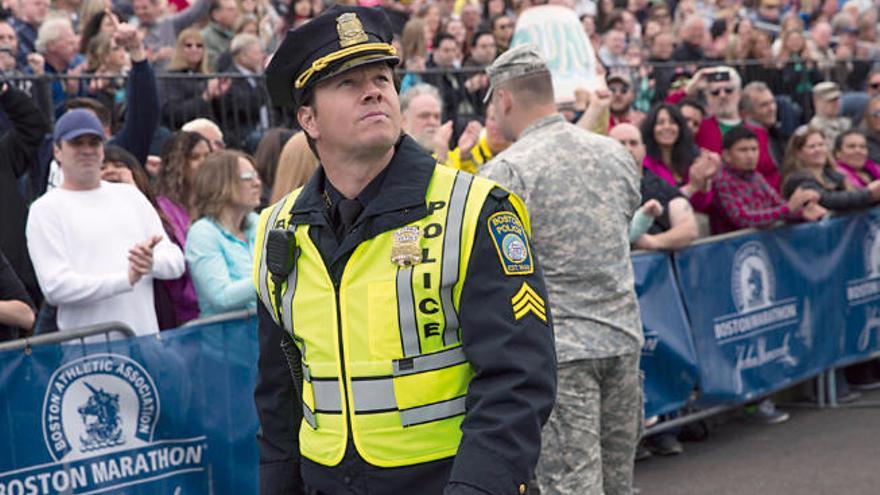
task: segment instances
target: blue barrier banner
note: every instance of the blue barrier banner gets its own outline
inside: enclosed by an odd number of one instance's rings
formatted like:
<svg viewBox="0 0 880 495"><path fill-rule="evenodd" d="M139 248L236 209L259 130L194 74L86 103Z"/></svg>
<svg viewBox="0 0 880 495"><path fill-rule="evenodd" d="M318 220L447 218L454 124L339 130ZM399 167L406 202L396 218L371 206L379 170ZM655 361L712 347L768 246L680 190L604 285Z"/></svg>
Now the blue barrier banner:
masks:
<svg viewBox="0 0 880 495"><path fill-rule="evenodd" d="M688 323L684 311L669 255L663 253L635 254L632 260L645 338L641 354L641 368L645 375L644 388L646 417L665 414L681 409L686 403L697 382L698 373L696 356Z"/></svg>
<svg viewBox="0 0 880 495"><path fill-rule="evenodd" d="M74 343L33 347L30 353L11 351L0 353L0 446L0 495L123 493L130 494L244 494L257 492L257 449L255 439L257 420L251 393L255 381L258 350L255 318L174 330L151 336L89 344Z"/></svg>
<svg viewBox="0 0 880 495"><path fill-rule="evenodd" d="M843 227L839 238L839 268L837 273L840 277L838 296L830 307L845 308L845 320L839 346L839 353L836 364L841 365L865 359L880 352L880 212L873 210L865 214L842 219Z"/></svg>
<svg viewBox="0 0 880 495"><path fill-rule="evenodd" d="M837 219L815 224L787 227L770 232L754 233L691 247L674 255L683 300L689 316L700 369L701 403L707 405L746 401L777 390L820 373L834 361L836 343L842 323L839 311L833 311L826 305L836 297L837 267L831 240L847 220Z"/></svg>

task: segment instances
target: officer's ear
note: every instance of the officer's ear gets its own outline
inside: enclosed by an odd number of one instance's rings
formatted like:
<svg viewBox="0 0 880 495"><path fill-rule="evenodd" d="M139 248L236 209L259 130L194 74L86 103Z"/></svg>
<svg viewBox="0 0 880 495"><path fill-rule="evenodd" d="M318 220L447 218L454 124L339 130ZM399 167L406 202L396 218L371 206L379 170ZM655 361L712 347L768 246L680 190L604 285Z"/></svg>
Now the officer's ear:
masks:
<svg viewBox="0 0 880 495"><path fill-rule="evenodd" d="M300 105L297 110L297 119L301 127L306 134L313 139L317 139L319 137L319 133L316 121L316 112L313 105Z"/></svg>

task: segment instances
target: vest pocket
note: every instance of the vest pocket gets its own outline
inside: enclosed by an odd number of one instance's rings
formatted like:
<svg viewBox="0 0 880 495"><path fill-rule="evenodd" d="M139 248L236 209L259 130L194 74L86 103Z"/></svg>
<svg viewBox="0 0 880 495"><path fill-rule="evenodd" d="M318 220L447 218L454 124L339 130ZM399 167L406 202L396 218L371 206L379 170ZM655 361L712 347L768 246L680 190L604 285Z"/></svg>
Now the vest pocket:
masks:
<svg viewBox="0 0 880 495"><path fill-rule="evenodd" d="M370 282L367 287L368 315L368 342L371 355L375 357L383 357L392 358L401 355L401 347L397 319L397 310L395 281Z"/></svg>

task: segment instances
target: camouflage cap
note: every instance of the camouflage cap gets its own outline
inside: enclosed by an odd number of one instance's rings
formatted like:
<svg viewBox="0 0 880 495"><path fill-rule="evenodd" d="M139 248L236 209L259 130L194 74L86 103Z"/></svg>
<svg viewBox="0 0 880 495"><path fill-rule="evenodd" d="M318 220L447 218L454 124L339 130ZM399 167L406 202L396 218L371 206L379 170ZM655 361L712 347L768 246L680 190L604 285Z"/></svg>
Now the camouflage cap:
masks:
<svg viewBox="0 0 880 495"><path fill-rule="evenodd" d="M510 80L525 76L533 73L550 71L534 44L523 44L510 49L499 56L486 70L490 84L484 102L489 102L494 88Z"/></svg>

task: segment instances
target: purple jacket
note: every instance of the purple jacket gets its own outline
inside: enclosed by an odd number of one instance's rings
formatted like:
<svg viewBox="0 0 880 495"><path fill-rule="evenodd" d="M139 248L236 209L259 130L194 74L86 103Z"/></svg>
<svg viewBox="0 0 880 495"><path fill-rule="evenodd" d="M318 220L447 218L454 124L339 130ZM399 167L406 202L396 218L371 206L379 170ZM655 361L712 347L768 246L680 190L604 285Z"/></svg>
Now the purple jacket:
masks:
<svg viewBox="0 0 880 495"><path fill-rule="evenodd" d="M161 281L167 290L173 303L178 326L197 318L199 313L198 299L188 268L179 279ZM172 232L167 233L180 248L182 252L185 248L187 234L190 224L190 219L186 209L164 196L158 196L157 203L171 224Z"/></svg>

